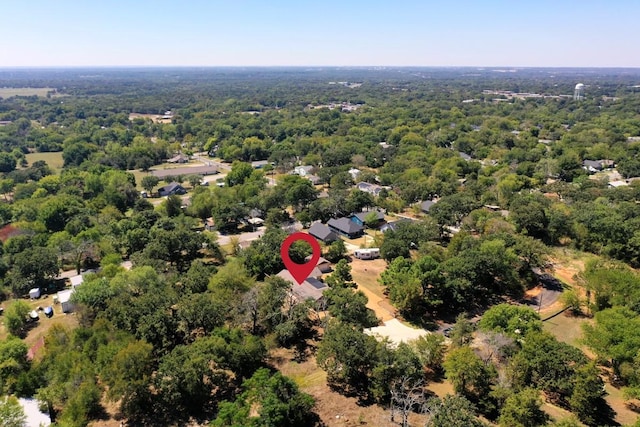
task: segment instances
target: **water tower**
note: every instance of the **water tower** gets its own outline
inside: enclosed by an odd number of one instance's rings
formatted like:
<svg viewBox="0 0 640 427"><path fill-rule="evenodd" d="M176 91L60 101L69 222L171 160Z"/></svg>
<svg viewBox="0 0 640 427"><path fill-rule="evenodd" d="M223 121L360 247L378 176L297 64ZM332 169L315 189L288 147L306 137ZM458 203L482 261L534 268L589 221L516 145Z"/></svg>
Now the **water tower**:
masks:
<svg viewBox="0 0 640 427"><path fill-rule="evenodd" d="M585 85L581 83L579 83L575 86L573 99L577 101L583 100L584 98L584 89Z"/></svg>

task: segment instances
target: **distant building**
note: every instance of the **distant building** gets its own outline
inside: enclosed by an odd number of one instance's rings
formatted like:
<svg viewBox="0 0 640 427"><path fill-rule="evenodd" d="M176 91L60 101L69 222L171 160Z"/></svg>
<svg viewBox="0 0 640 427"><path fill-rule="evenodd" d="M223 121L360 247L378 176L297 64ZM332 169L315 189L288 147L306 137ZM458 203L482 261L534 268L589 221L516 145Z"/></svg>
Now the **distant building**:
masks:
<svg viewBox="0 0 640 427"><path fill-rule="evenodd" d="M598 160L583 160L583 167L587 172L592 173L598 172L608 168L612 168L614 166L614 162L612 160L604 159Z"/></svg>
<svg viewBox="0 0 640 427"><path fill-rule="evenodd" d="M338 237L335 232L334 232L327 226L319 222L317 222L312 224L308 231L310 235L321 241L325 243L330 243L338 239Z"/></svg>
<svg viewBox="0 0 640 427"><path fill-rule="evenodd" d="M460 151L458 153L461 158L466 161L468 161L472 160L472 157L470 155Z"/></svg>
<svg viewBox="0 0 640 427"><path fill-rule="evenodd" d="M430 209L434 206L436 202L432 200L429 200L421 202L420 207L421 211L424 213L429 213Z"/></svg>
<svg viewBox="0 0 640 427"><path fill-rule="evenodd" d="M406 218L402 218L402 219L384 224L380 229L381 233L385 233L389 231L397 231L400 225L403 224L407 224L413 222L411 219Z"/></svg>
<svg viewBox="0 0 640 427"><path fill-rule="evenodd" d="M327 222L328 227L332 230L351 239L357 238L363 235L364 231L363 227L348 218L342 217L336 219L332 219Z"/></svg>
<svg viewBox="0 0 640 427"><path fill-rule="evenodd" d="M576 84L576 85L574 89L574 95L573 99L577 101L583 100L584 98L584 91L585 85L581 83Z"/></svg>
<svg viewBox="0 0 640 427"><path fill-rule="evenodd" d="M210 231L214 231L215 229L215 223L212 217L206 218L204 226L205 230Z"/></svg>
<svg viewBox="0 0 640 427"><path fill-rule="evenodd" d="M186 193L186 190L179 183L175 182L171 182L171 183L165 186L159 188L158 191L159 196L162 197L172 195L182 195Z"/></svg>
<svg viewBox="0 0 640 427"><path fill-rule="evenodd" d="M314 170L314 166L309 165L306 165L302 166L298 166L294 167L293 173L303 177L306 177L307 175L311 175L313 170Z"/></svg>
<svg viewBox="0 0 640 427"><path fill-rule="evenodd" d="M356 168L352 168L348 170L348 172L351 176L354 181L355 181L360 174L362 172L358 169Z"/></svg>
<svg viewBox="0 0 640 427"><path fill-rule="evenodd" d="M350 219L360 226L365 226L366 217L373 213L376 215L377 222L377 226L381 226L385 220L384 213L378 210L373 211L369 211L357 213L352 215Z"/></svg>
<svg viewBox="0 0 640 427"><path fill-rule="evenodd" d="M315 277L311 276L300 284L298 284L288 270L282 270L276 275L279 277L291 283L290 291L295 300L299 302L302 302L310 299L316 302L320 301L323 297L323 292L330 287L326 283L322 282Z"/></svg>
<svg viewBox="0 0 640 427"><path fill-rule="evenodd" d="M181 164L190 162L189 161L189 157L181 153L167 160L167 163Z"/></svg>
<svg viewBox="0 0 640 427"><path fill-rule="evenodd" d="M361 191L368 193L375 196L378 196L383 189L389 190L390 188L391 187L386 187L375 184L373 184L366 182L360 182L356 184L356 188Z"/></svg>
<svg viewBox="0 0 640 427"><path fill-rule="evenodd" d="M268 165L270 164L270 162L266 160L263 160L259 161L255 161L251 162L251 166L255 169L262 169Z"/></svg>

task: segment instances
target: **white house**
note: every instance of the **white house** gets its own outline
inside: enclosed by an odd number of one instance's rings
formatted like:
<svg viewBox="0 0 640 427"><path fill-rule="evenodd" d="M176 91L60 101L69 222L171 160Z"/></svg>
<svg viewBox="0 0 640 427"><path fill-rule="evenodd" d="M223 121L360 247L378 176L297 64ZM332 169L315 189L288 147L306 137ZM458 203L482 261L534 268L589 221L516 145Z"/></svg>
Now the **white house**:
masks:
<svg viewBox="0 0 640 427"><path fill-rule="evenodd" d="M304 177L311 174L314 168L315 167L308 165L304 165L306 166L296 166L294 169L293 173L298 175Z"/></svg>

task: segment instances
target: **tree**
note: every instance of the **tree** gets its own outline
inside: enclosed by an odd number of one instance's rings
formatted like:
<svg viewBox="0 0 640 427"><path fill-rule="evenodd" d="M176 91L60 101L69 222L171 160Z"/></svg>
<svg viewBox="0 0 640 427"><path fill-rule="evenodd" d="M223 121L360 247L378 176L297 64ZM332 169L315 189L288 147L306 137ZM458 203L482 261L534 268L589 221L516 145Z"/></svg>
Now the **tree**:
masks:
<svg viewBox="0 0 640 427"><path fill-rule="evenodd" d="M376 363L376 351L377 343L375 338L365 334L358 328L332 320L329 324L317 351L317 362L320 367L327 372L327 380L330 385L347 391L353 390L362 392L368 390L369 378L370 373Z"/></svg>
<svg viewBox="0 0 640 427"><path fill-rule="evenodd" d="M573 413L576 414L581 421L589 426L593 426L608 425L613 419L615 414L604 398L606 394L603 381L594 363L589 363L577 369L575 377L573 391L569 400L569 404Z"/></svg>
<svg viewBox="0 0 640 427"><path fill-rule="evenodd" d="M303 425L310 425L311 420L317 417L312 411L314 403L313 397L299 391L295 383L278 372L271 374L265 367L256 371L252 377L244 381L242 386L244 390L234 402L225 401L220 404L218 415L211 425L215 427L295 427Z"/></svg>
<svg viewBox="0 0 640 427"><path fill-rule="evenodd" d="M188 181L192 188L194 188L202 182L202 175L192 174L186 177L187 181Z"/></svg>
<svg viewBox="0 0 640 427"><path fill-rule="evenodd" d="M456 317L456 321L452 328L450 336L452 345L457 346L463 346L467 344L471 341L473 337L472 335L475 329L473 324L469 321L464 313L462 313Z"/></svg>
<svg viewBox="0 0 640 427"><path fill-rule="evenodd" d="M24 327L26 326L28 314L32 310L27 303L21 300L16 300L7 306L4 315L4 320L5 326L10 333L15 336L21 336L24 332Z"/></svg>
<svg viewBox="0 0 640 427"><path fill-rule="evenodd" d="M0 172L7 173L13 171L16 167L17 162L16 161L15 157L8 153L0 153Z"/></svg>
<svg viewBox="0 0 640 427"><path fill-rule="evenodd" d="M436 397L431 399L427 402L427 411L429 415L428 420L424 427L484 427L485 425L475 416L475 408L473 404L463 396L455 395L448 395L441 399Z"/></svg>
<svg viewBox="0 0 640 427"><path fill-rule="evenodd" d="M335 263L341 260L346 255L347 251L344 241L342 239L338 239L330 244L325 253L325 257L329 262Z"/></svg>
<svg viewBox="0 0 640 427"><path fill-rule="evenodd" d="M356 291L349 287L334 286L327 289L324 293L327 302L329 313L341 322L355 325L362 328L372 327L378 325L378 320L372 310L366 307L368 300L365 294L361 291Z"/></svg>
<svg viewBox="0 0 640 427"><path fill-rule="evenodd" d="M27 359L27 355L28 347L22 340L14 336L10 336L0 343L0 394L9 394L15 391L15 387L21 375L29 369L29 363ZM5 317L5 324L8 322Z"/></svg>
<svg viewBox="0 0 640 427"><path fill-rule="evenodd" d="M542 323L538 314L529 308L517 306L509 304L499 304L486 311L478 324L479 328L484 331L492 331L505 334L515 339L519 339L526 336L532 331L540 332L542 329Z"/></svg>
<svg viewBox="0 0 640 427"><path fill-rule="evenodd" d="M506 400L504 405L501 410L500 416L498 420L500 426L509 427L535 427L543 425L547 423L549 417L545 412L540 409L542 402L540 398L540 391L530 388L526 388L519 392L511 395Z"/></svg>
<svg viewBox="0 0 640 427"><path fill-rule="evenodd" d="M154 175L145 175L141 180L141 185L147 192L152 193L153 188L158 185L159 181L160 181L158 177Z"/></svg>
<svg viewBox="0 0 640 427"><path fill-rule="evenodd" d="M225 178L225 182L228 187L232 187L234 186L243 184L251 175L253 172L252 164L236 161L232 165L231 170Z"/></svg>
<svg viewBox="0 0 640 427"><path fill-rule="evenodd" d="M633 361L640 350L640 317L636 313L625 307L615 307L595 313L595 325L587 324L583 325L584 337L584 342L597 354L600 359L605 359L610 361L616 375L620 375L620 367L622 363Z"/></svg>
<svg viewBox="0 0 640 427"><path fill-rule="evenodd" d="M26 417L22 408L17 398L13 396L7 396L3 397L0 397L0 420L2 427L23 427L26 422Z"/></svg>
<svg viewBox="0 0 640 427"><path fill-rule="evenodd" d="M415 351L423 366L429 369L433 372L437 372L442 368L446 347L444 342L445 340L443 336L439 334L427 334L412 342Z"/></svg>
<svg viewBox="0 0 640 427"><path fill-rule="evenodd" d="M443 365L445 370L445 376L452 384L456 392L461 394L466 397L478 398L488 394L492 375L481 359L475 354L471 348L464 346L452 350L446 357Z"/></svg>

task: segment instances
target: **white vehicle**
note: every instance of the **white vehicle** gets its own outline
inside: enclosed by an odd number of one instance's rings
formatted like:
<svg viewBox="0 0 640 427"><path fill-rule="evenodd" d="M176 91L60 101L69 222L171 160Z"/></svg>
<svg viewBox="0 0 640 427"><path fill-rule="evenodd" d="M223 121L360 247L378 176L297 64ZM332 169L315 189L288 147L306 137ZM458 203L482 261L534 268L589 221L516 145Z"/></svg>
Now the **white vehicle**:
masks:
<svg viewBox="0 0 640 427"><path fill-rule="evenodd" d="M362 260L375 259L380 257L380 252L379 248L370 248L366 249L359 249L355 251L354 256L357 258Z"/></svg>

